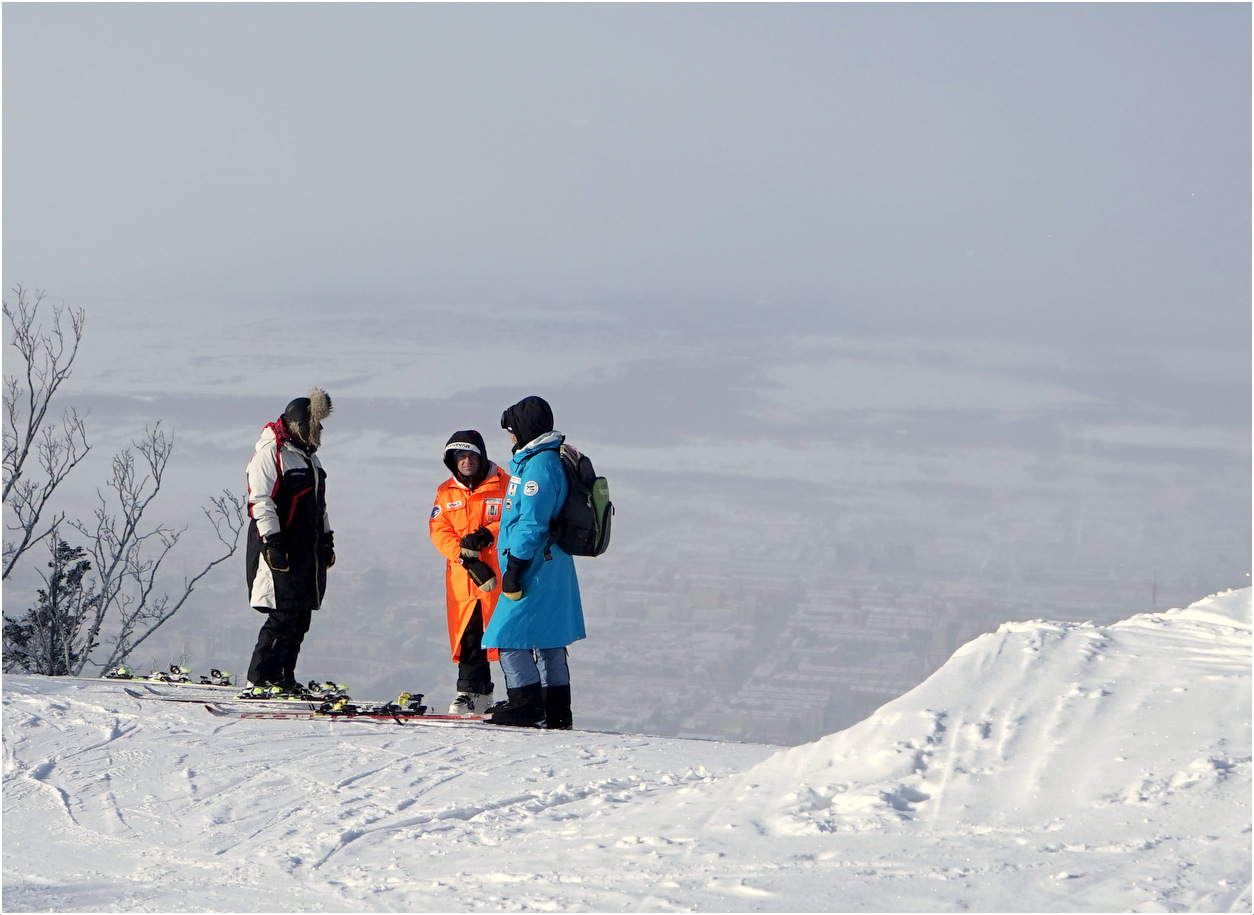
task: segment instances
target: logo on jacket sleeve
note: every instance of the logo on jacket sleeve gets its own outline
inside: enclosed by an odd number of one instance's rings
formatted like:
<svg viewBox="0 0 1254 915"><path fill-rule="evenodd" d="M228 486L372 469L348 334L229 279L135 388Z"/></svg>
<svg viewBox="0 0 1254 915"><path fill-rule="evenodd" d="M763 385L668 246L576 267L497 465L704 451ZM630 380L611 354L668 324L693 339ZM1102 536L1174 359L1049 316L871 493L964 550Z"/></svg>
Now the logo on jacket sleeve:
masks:
<svg viewBox="0 0 1254 915"><path fill-rule="evenodd" d="M441 508L439 504L434 505L430 516L430 520L433 520L438 517L441 513Z"/></svg>
<svg viewBox="0 0 1254 915"><path fill-rule="evenodd" d="M529 496L533 496L538 493L540 488L538 482L534 480L526 482L523 490L525 495Z"/></svg>

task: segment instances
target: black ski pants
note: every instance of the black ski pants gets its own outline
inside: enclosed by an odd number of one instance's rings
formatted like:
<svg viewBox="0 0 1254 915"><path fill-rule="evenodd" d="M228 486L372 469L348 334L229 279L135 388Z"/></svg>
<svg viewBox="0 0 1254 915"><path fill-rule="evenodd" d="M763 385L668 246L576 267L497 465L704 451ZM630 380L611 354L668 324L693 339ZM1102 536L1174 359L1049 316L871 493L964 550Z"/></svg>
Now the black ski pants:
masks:
<svg viewBox="0 0 1254 915"><path fill-rule="evenodd" d="M486 650L481 645L484 629L481 603L477 603L460 640L457 691L481 694L489 694L493 692L494 686Z"/></svg>
<svg viewBox="0 0 1254 915"><path fill-rule="evenodd" d="M262 609L268 616L261 628L248 670L248 681L254 685L272 684L289 686L298 682L295 677L295 668L303 639L310 627L313 609L291 611Z"/></svg>

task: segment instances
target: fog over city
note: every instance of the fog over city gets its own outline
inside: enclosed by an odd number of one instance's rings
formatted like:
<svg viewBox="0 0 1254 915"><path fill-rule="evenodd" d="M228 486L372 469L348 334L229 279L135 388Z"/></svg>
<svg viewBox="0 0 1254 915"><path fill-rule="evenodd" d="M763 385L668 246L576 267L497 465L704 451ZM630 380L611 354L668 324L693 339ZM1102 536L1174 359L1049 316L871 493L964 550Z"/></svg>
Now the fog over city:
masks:
<svg viewBox="0 0 1254 915"><path fill-rule="evenodd" d="M338 559L296 672L376 695L408 688L445 703L456 681L444 624L443 563L426 534L445 441L455 429L479 428L495 461L510 456L500 411L530 393L547 398L561 430L607 475L617 512L610 552L578 563L589 637L570 648L575 724L795 744L843 729L921 681L966 641L1011 619L1114 621L1249 585L1251 484L1251 10L1244 4L851 5L5 4L3 11L4 289L33 288L88 315L83 345L58 405L86 413L93 451L62 488L58 508L88 518L114 453L159 421L177 445L155 514L187 532L168 564L171 589L204 566L216 544L199 508L226 487L239 496L258 431L315 384L335 400L321 448ZM176 617L141 647L132 664L244 671L262 618L246 604L242 553L207 578ZM3 587L6 614L31 607L43 554L31 554Z"/></svg>

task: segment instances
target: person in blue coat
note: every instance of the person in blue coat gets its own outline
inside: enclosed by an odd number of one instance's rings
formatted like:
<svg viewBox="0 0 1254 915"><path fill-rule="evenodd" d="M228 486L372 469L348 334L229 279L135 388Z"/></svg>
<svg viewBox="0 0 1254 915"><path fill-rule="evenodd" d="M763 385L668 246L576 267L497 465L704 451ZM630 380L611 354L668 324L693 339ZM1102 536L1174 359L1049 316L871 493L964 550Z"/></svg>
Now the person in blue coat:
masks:
<svg viewBox="0 0 1254 915"><path fill-rule="evenodd" d="M502 595L483 637L482 647L499 649L499 663L505 679L508 699L490 708L484 718L495 724L570 729L572 722L567 646L586 636L574 559L549 540L551 525L561 510L569 490L560 452L564 436L553 429L553 413L548 403L540 397L528 396L503 412L500 425L511 435L513 455L497 545L502 568Z"/></svg>

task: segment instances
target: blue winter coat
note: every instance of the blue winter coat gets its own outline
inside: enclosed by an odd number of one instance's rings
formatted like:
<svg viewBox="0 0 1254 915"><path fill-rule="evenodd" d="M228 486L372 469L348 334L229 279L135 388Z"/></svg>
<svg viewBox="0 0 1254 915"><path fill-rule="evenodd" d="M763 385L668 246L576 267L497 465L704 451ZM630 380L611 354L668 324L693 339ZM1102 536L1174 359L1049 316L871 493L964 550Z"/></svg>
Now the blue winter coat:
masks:
<svg viewBox="0 0 1254 915"><path fill-rule="evenodd" d="M551 521L560 511L569 490L558 449L565 438L559 433L550 431L516 452L510 464L511 479L508 486L497 543L502 569L506 568L507 555L532 560L521 578L522 598L516 601L501 597L481 641L484 648L515 649L563 647L586 636L574 559L555 545L549 547L549 560L544 556Z"/></svg>

